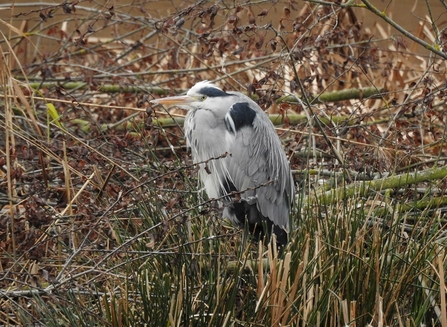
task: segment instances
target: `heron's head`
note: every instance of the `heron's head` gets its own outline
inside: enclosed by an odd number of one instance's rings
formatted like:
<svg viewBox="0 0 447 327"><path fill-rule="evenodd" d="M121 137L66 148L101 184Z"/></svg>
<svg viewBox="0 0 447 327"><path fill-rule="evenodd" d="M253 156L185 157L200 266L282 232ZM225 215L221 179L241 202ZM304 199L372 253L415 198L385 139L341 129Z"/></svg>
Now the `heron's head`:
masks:
<svg viewBox="0 0 447 327"><path fill-rule="evenodd" d="M233 103L237 102L236 94L224 92L224 91L209 81L201 81L196 84L188 91L186 95L169 97L152 100L151 102L169 106L177 106L188 110L195 109L203 109L215 111L224 109L227 110Z"/></svg>

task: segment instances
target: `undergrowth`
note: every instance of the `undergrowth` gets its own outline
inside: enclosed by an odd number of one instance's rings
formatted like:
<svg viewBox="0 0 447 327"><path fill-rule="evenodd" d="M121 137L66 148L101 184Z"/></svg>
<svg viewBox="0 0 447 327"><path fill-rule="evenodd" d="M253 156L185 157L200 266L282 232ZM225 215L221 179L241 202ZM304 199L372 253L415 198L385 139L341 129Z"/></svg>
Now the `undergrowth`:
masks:
<svg viewBox="0 0 447 327"><path fill-rule="evenodd" d="M34 326L447 326L445 294L445 125L445 28L440 21L428 16L416 34L393 36L362 27L355 9L368 1L347 4L318 2L234 3L199 1L156 19L141 2L133 3L139 14L127 12L126 6L106 6L86 0L10 11L8 19L2 16L0 72L0 252L0 325ZM148 101L154 97L183 91L202 79L213 80L225 89L244 91L259 103L276 124L294 173L297 195L291 219L295 223L287 246L281 254L270 244L255 243L241 230L221 219L221 209L215 200L206 198L196 177L197 167L192 163L182 135L183 110L153 107ZM436 45L429 55L413 54L409 43L411 36ZM48 49L37 46L45 41L54 44Z"/></svg>

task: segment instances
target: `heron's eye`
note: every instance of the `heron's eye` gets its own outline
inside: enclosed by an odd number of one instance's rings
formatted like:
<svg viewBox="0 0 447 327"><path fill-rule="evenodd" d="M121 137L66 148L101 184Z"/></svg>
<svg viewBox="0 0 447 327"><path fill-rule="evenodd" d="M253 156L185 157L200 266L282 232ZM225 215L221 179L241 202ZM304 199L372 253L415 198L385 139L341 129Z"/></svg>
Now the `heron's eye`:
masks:
<svg viewBox="0 0 447 327"><path fill-rule="evenodd" d="M201 100L199 101L204 101L208 98L207 97L206 95L202 95L202 97L201 95L199 99Z"/></svg>

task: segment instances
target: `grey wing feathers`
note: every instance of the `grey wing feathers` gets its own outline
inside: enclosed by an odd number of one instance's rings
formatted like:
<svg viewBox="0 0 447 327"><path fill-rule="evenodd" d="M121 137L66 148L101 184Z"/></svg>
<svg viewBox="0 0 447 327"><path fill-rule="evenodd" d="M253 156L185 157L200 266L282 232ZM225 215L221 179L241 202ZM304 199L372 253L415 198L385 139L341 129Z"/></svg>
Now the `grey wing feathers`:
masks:
<svg viewBox="0 0 447 327"><path fill-rule="evenodd" d="M238 131L234 132L234 139L230 147L231 157L228 162L228 172L236 188L241 191L254 187L257 189L245 191L240 197L248 202L257 201L257 205L262 215L269 218L272 222L288 231L289 227L289 212L294 194L292 180L288 162L279 139L272 124L265 113L256 105L257 109L248 103L243 103L256 111L256 117L252 120L252 124L243 125Z"/></svg>

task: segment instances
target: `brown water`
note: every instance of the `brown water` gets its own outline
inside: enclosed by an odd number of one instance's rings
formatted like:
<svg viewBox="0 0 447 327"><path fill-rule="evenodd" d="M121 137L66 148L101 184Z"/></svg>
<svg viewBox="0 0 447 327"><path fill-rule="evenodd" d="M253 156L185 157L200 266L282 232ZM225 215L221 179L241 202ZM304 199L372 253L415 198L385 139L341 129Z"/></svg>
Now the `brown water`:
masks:
<svg viewBox="0 0 447 327"><path fill-rule="evenodd" d="M138 7L142 7L147 13L155 18L165 17L167 13L186 8L198 1L188 0L142 0L138 1L126 0L124 1L99 1L97 6L89 1L82 2L77 6L95 7L99 8L103 4L106 8L113 6L118 10L126 12L134 12L134 14L142 14ZM410 31L414 30L417 24L428 16L428 12L427 5L425 0L370 0L370 2L380 10L385 11L388 15L405 28ZM0 18L9 21L11 14L11 5L15 5L13 12L16 14L20 12L27 12L30 8L35 9L49 5L60 3L60 1L45 1L39 0L35 1L19 0L12 1L3 1L0 4ZM434 20L439 24L446 26L447 16L447 10L439 0L428 0ZM359 18L363 18L366 25L371 26L377 21L382 19L370 14L366 15L367 11L365 9L355 8L355 12L359 14ZM17 23L29 18L34 19L38 18L38 14L34 13L14 20ZM260 1L252 1L254 12L256 7L260 8L259 11L266 7L270 7L264 2L258 5L254 4ZM288 1L277 1L275 5L281 13L283 7L286 6ZM226 3L232 6L233 0L214 2L224 8ZM304 1L299 0L297 7L304 6ZM238 1L244 4L251 1ZM355 0L356 3L361 3L361 0ZM23 6L27 4L32 4L32 6ZM132 5L126 5L126 3L132 3Z"/></svg>
<svg viewBox="0 0 447 327"><path fill-rule="evenodd" d="M59 9L54 18L49 19L47 23L43 23L37 10L59 2L14 0L10 3L0 3L0 18L18 28L28 30L37 24L51 24L58 21L58 27L62 26L61 21L69 16L72 21L69 27L78 26L85 29L87 24L82 24L82 17L86 16L85 11L92 10L87 16L91 16L96 12L99 20L95 24L95 28L105 23L105 19L100 14L104 9L113 6L117 15L121 13L129 13L135 16L143 16L155 19L165 17L169 14L187 8L198 1L186 0L182 1L176 0L162 0L156 1L150 0L100 1L96 2L86 1L77 5L78 10L69 15L65 14ZM420 36L420 23L424 21L428 31L432 30L427 1L430 7L432 18L439 29L445 28L447 24L447 10L439 0L370 0L379 10L383 11L405 29ZM278 21L282 14L283 8L287 6L288 1L280 0L273 5L267 1L252 1L251 8L255 16L265 8L269 9L268 14L263 21ZM364 22L364 26L371 29L374 35L380 38L380 31L377 27L377 22L382 22L380 26L386 26L386 33L394 35L401 34L385 24L381 18L361 8L353 8L359 20ZM228 3L228 7L233 7L233 0L213 1L223 9ZM94 34L98 37L111 38L111 29ZM37 46L42 50L47 47L47 39L41 39ZM421 53L427 51L422 47L413 45L412 50ZM8 36L8 29L4 24L0 24L0 30ZM300 8L305 5L305 1L297 0L296 8ZM16 15L20 13L27 13L16 18L12 18L12 14ZM204 7L208 7L214 2L210 1ZM238 1L244 5L249 1ZM1 48L5 50L5 44L1 43ZM356 3L361 3L361 0L355 0ZM407 40L407 44L413 44ZM124 4L131 3L131 5Z"/></svg>

